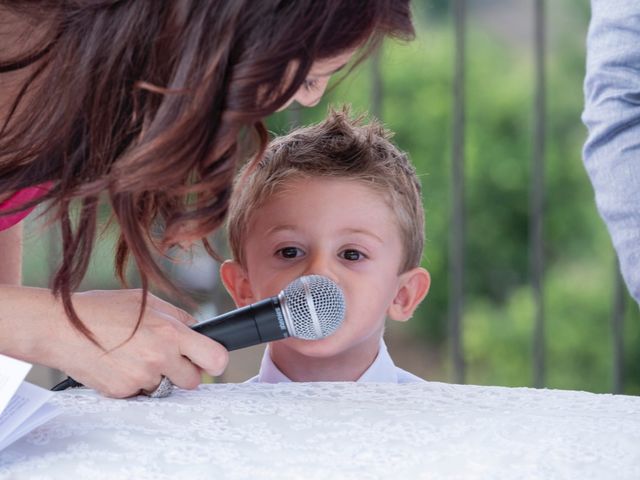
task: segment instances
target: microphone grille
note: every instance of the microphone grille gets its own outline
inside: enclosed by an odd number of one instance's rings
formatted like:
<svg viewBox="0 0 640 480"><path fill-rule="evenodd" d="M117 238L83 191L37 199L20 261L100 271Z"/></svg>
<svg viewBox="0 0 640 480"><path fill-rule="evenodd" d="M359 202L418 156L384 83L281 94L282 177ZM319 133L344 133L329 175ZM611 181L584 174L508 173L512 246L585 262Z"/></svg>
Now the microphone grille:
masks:
<svg viewBox="0 0 640 480"><path fill-rule="evenodd" d="M342 323L344 319L346 307L343 293L336 283L326 277L318 275L307 275L299 278L290 283L282 292L282 296L291 321L291 336L303 339L312 340L323 338L333 333Z"/></svg>

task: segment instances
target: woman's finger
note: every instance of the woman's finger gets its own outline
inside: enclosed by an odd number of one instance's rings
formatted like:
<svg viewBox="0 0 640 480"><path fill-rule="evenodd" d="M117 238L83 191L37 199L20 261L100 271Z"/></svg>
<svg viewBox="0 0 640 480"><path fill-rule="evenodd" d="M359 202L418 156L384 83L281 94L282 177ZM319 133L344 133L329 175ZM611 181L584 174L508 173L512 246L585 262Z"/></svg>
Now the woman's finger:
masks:
<svg viewBox="0 0 640 480"><path fill-rule="evenodd" d="M222 345L207 337L190 329L186 329L180 336L178 346L180 354L188 359L194 364L212 376L218 376L222 374L226 368L229 357L228 352Z"/></svg>

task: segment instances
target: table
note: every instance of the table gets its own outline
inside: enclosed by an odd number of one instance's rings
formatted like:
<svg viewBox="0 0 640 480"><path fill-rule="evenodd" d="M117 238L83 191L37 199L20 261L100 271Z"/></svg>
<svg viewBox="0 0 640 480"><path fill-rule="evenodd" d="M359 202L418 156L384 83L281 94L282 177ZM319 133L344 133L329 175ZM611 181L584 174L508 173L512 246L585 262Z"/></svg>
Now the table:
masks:
<svg viewBox="0 0 640 480"><path fill-rule="evenodd" d="M162 399L139 397L128 400L105 399L91 390L79 389L57 393L53 401L64 412L0 453L0 479L71 479L251 479L358 479L466 479L640 479L640 398L569 391L470 386L431 382L405 385L341 383L289 384L206 384L193 391L176 390L172 396Z"/></svg>

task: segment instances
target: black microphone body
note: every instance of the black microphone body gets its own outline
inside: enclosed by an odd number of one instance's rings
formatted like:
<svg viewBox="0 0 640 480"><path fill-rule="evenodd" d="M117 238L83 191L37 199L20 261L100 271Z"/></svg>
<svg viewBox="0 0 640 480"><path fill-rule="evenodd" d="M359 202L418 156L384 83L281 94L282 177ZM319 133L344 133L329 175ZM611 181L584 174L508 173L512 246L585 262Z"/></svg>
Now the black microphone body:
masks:
<svg viewBox="0 0 640 480"><path fill-rule="evenodd" d="M205 335L221 344L229 351L289 337L294 337L309 340L321 339L333 333L343 322L345 311L345 303L343 293L335 283L326 277L314 275L300 277L292 282L275 297L268 298L205 321L191 327L195 331Z"/></svg>
<svg viewBox="0 0 640 480"><path fill-rule="evenodd" d="M232 311L195 325L191 329L212 339L223 345L227 350L231 351L263 343L282 339L290 336L289 332L285 323L283 314L278 297L272 297Z"/></svg>

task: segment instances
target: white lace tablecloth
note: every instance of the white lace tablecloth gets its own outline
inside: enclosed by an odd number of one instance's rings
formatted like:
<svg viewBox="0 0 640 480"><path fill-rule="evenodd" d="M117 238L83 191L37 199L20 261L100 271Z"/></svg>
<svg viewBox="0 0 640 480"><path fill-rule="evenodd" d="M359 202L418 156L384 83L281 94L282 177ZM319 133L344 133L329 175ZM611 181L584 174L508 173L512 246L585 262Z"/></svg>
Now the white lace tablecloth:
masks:
<svg viewBox="0 0 640 480"><path fill-rule="evenodd" d="M351 479L468 479L640 479L640 397L599 395L582 392L451 385L439 383L394 385L386 384L318 383L314 384L238 384L204 385L194 391L176 391L171 397L155 400L140 396L129 400L108 400L91 391L80 389L58 393L53 400L64 412L0 453L0 478L59 479L252 479L304 480Z"/></svg>

